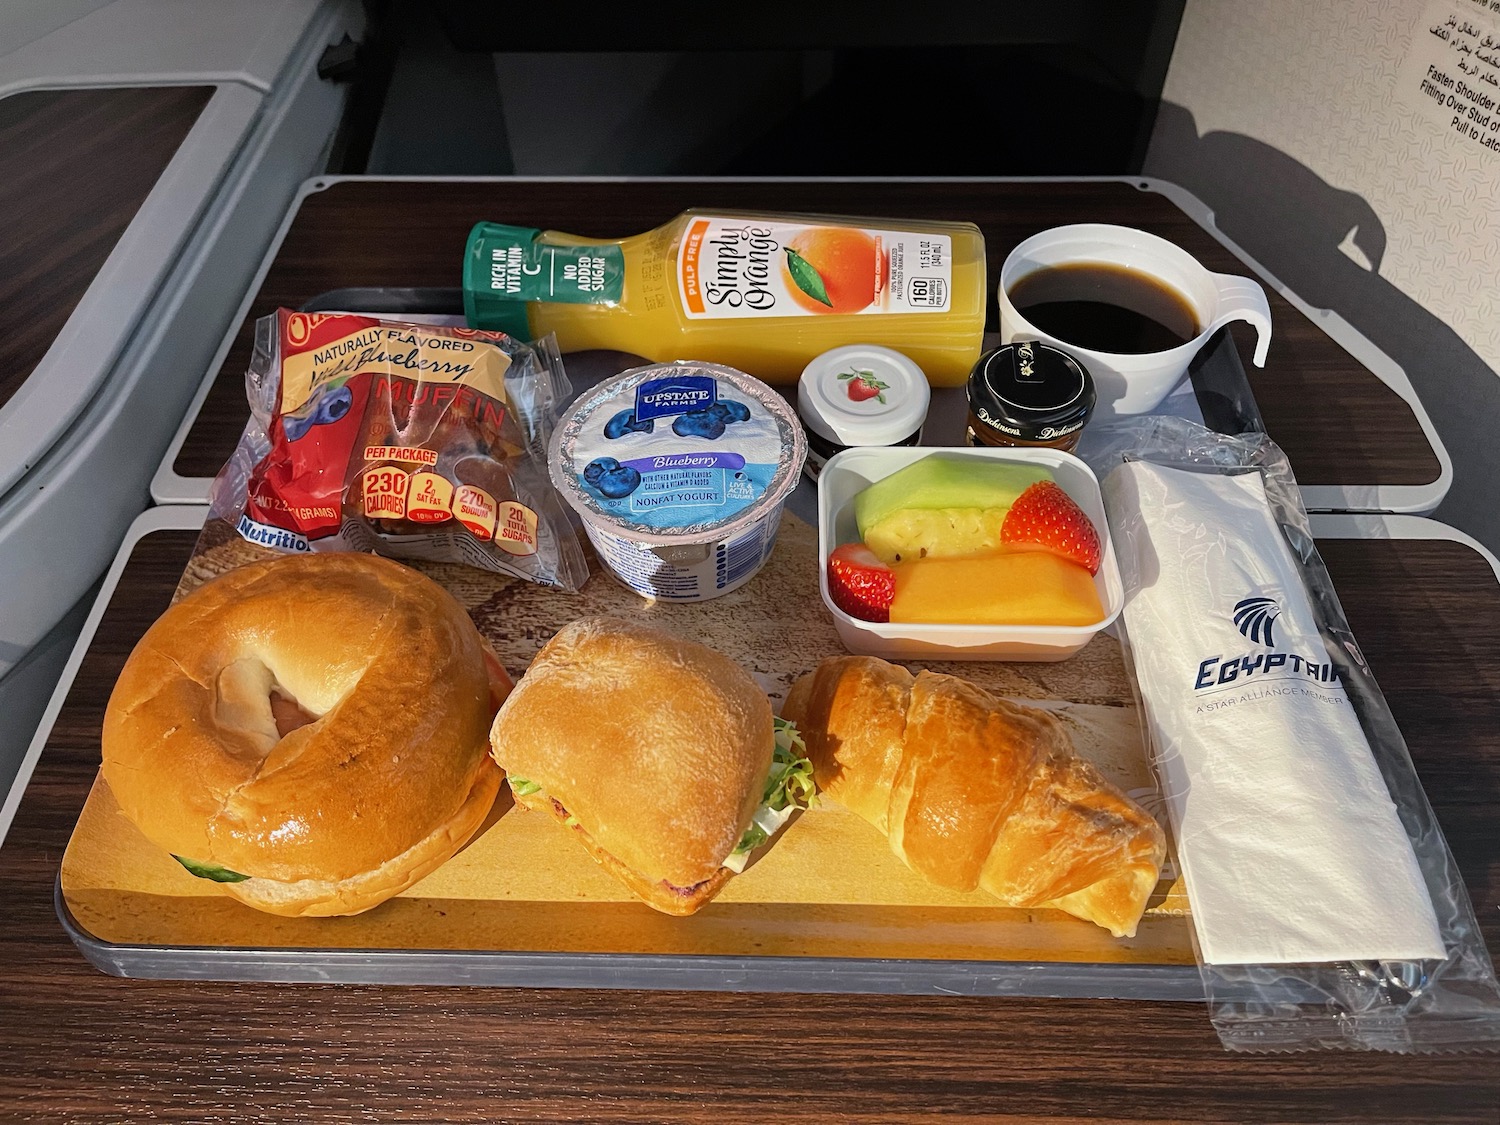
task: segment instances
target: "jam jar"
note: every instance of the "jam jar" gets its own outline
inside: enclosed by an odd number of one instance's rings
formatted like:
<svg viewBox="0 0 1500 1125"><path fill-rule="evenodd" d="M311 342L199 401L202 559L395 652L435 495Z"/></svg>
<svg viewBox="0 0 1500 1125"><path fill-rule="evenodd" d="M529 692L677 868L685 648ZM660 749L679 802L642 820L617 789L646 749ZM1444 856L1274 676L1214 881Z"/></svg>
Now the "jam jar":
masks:
<svg viewBox="0 0 1500 1125"><path fill-rule="evenodd" d="M914 446L919 444L930 401L930 388L925 375L915 362L900 352L878 345L855 344L833 349L814 358L805 368L798 383L797 409L808 439L808 453L803 472L815 482L827 460L845 448L876 446Z"/></svg>
<svg viewBox="0 0 1500 1125"><path fill-rule="evenodd" d="M1037 342L1017 341L986 352L975 365L967 382L968 417L967 438L969 445L1047 447L1072 452L1096 404L1096 393L1090 373L1075 359L1061 350Z"/></svg>

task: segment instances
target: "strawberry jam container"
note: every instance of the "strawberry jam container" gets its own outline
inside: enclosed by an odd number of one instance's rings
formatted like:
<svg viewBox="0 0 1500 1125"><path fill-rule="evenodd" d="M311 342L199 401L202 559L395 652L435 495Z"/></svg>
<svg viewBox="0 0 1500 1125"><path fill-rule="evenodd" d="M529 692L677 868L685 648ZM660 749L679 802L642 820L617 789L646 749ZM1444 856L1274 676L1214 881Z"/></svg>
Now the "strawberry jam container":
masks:
<svg viewBox="0 0 1500 1125"><path fill-rule="evenodd" d="M637 368L608 379L581 395L564 413L551 439L548 462L553 483L579 516L600 559L619 581L644 596L671 601L701 601L725 594L749 581L771 555L785 498L797 482L808 450L805 436L789 404L769 386L733 368L700 362L675 362Z"/></svg>
<svg viewBox="0 0 1500 1125"><path fill-rule="evenodd" d="M808 454L803 472L815 482L829 458L850 447L918 446L930 401L930 388L924 373L911 359L897 351L877 345L857 344L833 349L814 358L803 371L798 384L798 413L807 432Z"/></svg>

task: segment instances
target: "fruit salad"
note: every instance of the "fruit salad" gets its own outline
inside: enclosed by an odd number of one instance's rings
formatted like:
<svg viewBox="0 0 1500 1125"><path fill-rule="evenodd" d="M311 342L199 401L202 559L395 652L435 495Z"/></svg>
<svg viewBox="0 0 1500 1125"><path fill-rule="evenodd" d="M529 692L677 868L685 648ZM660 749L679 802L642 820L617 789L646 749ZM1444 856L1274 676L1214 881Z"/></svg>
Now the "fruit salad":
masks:
<svg viewBox="0 0 1500 1125"><path fill-rule="evenodd" d="M856 497L854 507L861 541L842 544L831 553L827 565L830 596L842 611L862 621L902 623L1087 626L1105 617L1094 579L1101 564L1102 544L1096 527L1046 469L1036 466L927 457L871 485Z"/></svg>

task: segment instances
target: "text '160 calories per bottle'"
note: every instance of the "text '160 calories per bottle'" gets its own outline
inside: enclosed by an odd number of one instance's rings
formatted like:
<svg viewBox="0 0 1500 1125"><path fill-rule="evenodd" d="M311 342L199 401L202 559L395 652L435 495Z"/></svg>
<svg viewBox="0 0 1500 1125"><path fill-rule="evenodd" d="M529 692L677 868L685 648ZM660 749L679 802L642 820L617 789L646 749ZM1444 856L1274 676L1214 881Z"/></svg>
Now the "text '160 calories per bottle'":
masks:
<svg viewBox="0 0 1500 1125"><path fill-rule="evenodd" d="M614 349L661 361L690 358L728 364L771 382L794 383L811 357L849 343L881 344L908 355L936 386L961 386L981 351L986 287L983 237L970 223L689 211L652 231L615 241L481 222L470 232L464 267L464 296L469 325L529 338L555 332L561 350Z"/></svg>

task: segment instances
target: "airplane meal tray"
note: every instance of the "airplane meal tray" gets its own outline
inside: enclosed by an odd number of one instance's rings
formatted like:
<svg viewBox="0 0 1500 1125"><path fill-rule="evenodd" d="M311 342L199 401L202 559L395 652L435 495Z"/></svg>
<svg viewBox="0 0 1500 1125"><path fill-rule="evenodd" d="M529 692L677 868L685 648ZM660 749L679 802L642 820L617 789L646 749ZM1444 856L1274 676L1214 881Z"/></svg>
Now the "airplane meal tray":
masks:
<svg viewBox="0 0 1500 1125"><path fill-rule="evenodd" d="M513 806L506 791L478 836L448 863L398 897L355 917L292 919L257 912L190 874L148 841L119 811L106 784L97 777L63 858L56 893L59 916L85 957L108 973L151 978L786 991L985 994L1201 999L1184 890L1169 866L1134 939L1122 939L1058 911L1004 908L984 894L944 891L906 869L874 828L827 799L794 819L757 861L692 918L665 917L636 900L548 818ZM459 598L515 678L561 624L597 612L639 616L713 645L747 667L778 704L795 678L842 650L818 592L816 530L788 511L769 564L742 589L708 602L650 604L603 573L597 563L582 593L571 595L458 565L417 564ZM1124 790L1161 813L1119 644L1105 632L1063 663L933 663L928 667L970 678L997 694L1051 708L1066 722L1078 750ZM179 586L179 595L209 578L269 554L216 521L205 526ZM183 527L197 526L206 510L183 508Z"/></svg>

